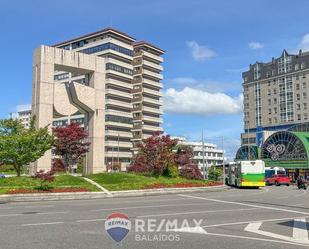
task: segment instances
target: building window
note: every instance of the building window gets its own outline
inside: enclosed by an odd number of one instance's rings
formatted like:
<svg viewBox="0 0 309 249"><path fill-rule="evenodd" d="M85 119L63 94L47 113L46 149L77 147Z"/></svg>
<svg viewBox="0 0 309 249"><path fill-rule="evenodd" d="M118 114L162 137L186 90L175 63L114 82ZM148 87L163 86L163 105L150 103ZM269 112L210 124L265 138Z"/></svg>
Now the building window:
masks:
<svg viewBox="0 0 309 249"><path fill-rule="evenodd" d="M296 90L299 90L300 88L300 86L297 82L296 86Z"/></svg>
<svg viewBox="0 0 309 249"><path fill-rule="evenodd" d="M307 120L308 118L308 114L306 113L304 113L304 120Z"/></svg>
<svg viewBox="0 0 309 249"><path fill-rule="evenodd" d="M276 94L277 93L276 89L273 89L273 93Z"/></svg>
<svg viewBox="0 0 309 249"><path fill-rule="evenodd" d="M295 64L295 70L299 70L299 64Z"/></svg>
<svg viewBox="0 0 309 249"><path fill-rule="evenodd" d="M301 120L301 115L299 113L297 116L298 121L299 120Z"/></svg>
<svg viewBox="0 0 309 249"><path fill-rule="evenodd" d="M129 75L133 75L133 70L127 68L111 63L107 63L106 66L106 70L112 70L123 73Z"/></svg>
<svg viewBox="0 0 309 249"><path fill-rule="evenodd" d="M301 65L301 69L304 69L306 66L305 62L302 62Z"/></svg>
<svg viewBox="0 0 309 249"><path fill-rule="evenodd" d="M303 88L306 88L306 82L303 82L302 85Z"/></svg>
<svg viewBox="0 0 309 249"><path fill-rule="evenodd" d="M302 109L300 108L300 104L297 104L297 110L298 110Z"/></svg>
<svg viewBox="0 0 309 249"><path fill-rule="evenodd" d="M271 105L271 99L268 99L268 105Z"/></svg>
<svg viewBox="0 0 309 249"><path fill-rule="evenodd" d="M296 75L295 78L297 80L299 80L299 75Z"/></svg>
<svg viewBox="0 0 309 249"><path fill-rule="evenodd" d="M307 95L305 91L303 94L303 98L306 99L307 97Z"/></svg>
<svg viewBox="0 0 309 249"><path fill-rule="evenodd" d="M306 110L307 110L307 103L303 103L303 109Z"/></svg>
<svg viewBox="0 0 309 249"><path fill-rule="evenodd" d="M274 98L274 104L277 104L277 98Z"/></svg>
<svg viewBox="0 0 309 249"><path fill-rule="evenodd" d="M271 114L271 109L269 107L268 111L268 114Z"/></svg>
<svg viewBox="0 0 309 249"><path fill-rule="evenodd" d="M78 52L86 53L87 54L91 54L103 51L108 49L112 49L113 50L124 54L129 56L133 57L133 51L123 47L117 45L112 43L106 43L92 47L84 49Z"/></svg>
<svg viewBox="0 0 309 249"><path fill-rule="evenodd" d="M296 94L296 99L299 100L300 100L300 94Z"/></svg>

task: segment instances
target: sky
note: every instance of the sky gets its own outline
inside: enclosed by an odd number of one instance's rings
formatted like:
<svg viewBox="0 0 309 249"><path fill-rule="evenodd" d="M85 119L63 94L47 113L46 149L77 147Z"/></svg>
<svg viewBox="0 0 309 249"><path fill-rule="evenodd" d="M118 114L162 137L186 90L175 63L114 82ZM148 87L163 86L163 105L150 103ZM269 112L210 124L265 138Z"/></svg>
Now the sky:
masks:
<svg viewBox="0 0 309 249"><path fill-rule="evenodd" d="M202 0L183 1L179 0L120 0L116 1L94 0L47 0L43 1L33 0L0 0L0 29L1 35L0 44L1 52L0 61L1 83L0 100L0 118L6 118L10 113L27 108L31 102L32 60L33 50L41 44L49 45L108 27L113 27L134 37L138 40L146 40L166 50L164 66L164 108L163 125L165 132L173 136L183 136L191 140L200 140L203 129L206 142L217 143L220 147L223 136L224 145L228 157L232 158L240 143L240 134L243 130L242 111L242 72L248 70L249 64L257 61L266 62L281 55L283 48L292 53L300 49L309 50L309 20L308 15L309 1L305 0L286 1L248 0L218 0L214 1Z"/></svg>

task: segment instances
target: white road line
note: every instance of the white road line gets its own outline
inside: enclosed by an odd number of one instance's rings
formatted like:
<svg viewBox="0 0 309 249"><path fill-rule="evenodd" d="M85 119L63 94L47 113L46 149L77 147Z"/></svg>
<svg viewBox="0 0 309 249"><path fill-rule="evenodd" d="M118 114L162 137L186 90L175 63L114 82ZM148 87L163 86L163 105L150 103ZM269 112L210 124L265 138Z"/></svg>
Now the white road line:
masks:
<svg viewBox="0 0 309 249"><path fill-rule="evenodd" d="M240 202L228 201L216 199L202 197L189 195L179 194L179 196L181 196L191 198L199 199L216 202L221 203L232 204L244 206L259 208L264 209L279 211L294 213L302 214L305 215L309 215L309 213L307 212L303 212L294 210L279 208L272 207L259 205L249 204L244 203Z"/></svg>
<svg viewBox="0 0 309 249"><path fill-rule="evenodd" d="M207 232L206 236L215 236L224 237L233 238L242 239L251 240L262 241L274 243L288 244L298 246L308 247L308 245L292 242L287 241L283 241L268 239L252 237L243 236L233 235L224 234L212 233Z"/></svg>
<svg viewBox="0 0 309 249"><path fill-rule="evenodd" d="M52 222L48 223L38 223L26 224L22 224L20 225L24 227L25 226L34 226L49 225L62 224L65 222Z"/></svg>
<svg viewBox="0 0 309 249"><path fill-rule="evenodd" d="M4 215L0 215L0 217L9 217L20 216L24 214L2 214Z"/></svg>
<svg viewBox="0 0 309 249"><path fill-rule="evenodd" d="M307 219L304 218L300 219L294 219L293 236L293 238L300 240L303 240L308 241L308 234L306 220Z"/></svg>
<svg viewBox="0 0 309 249"><path fill-rule="evenodd" d="M250 232L261 235L287 241L309 245L309 240L305 240L302 238L300 239L283 235L271 232L259 230L259 229L262 224L261 222L256 222L258 223L252 223L248 224L244 231ZM307 230L306 231L307 233Z"/></svg>
<svg viewBox="0 0 309 249"><path fill-rule="evenodd" d="M122 210L135 209L153 208L160 207L172 207L193 206L199 206L202 204L200 203L189 203L187 204L173 204L155 205L142 206L124 207L120 207L101 209L90 210L91 212L104 211ZM216 203L208 203L206 204L207 206L212 205L216 205Z"/></svg>
<svg viewBox="0 0 309 249"><path fill-rule="evenodd" d="M157 217L166 216L174 216L190 214L194 214L209 213L226 212L234 212L239 211L254 210L259 208L246 208L244 209L227 209L219 210L201 211L190 212L172 213L167 213L159 214L147 215L137 216L137 218Z"/></svg>
<svg viewBox="0 0 309 249"><path fill-rule="evenodd" d="M302 216L300 217L290 217L280 218L272 219L256 220L246 221L238 222L226 223L222 223L210 225L201 226L204 228L218 227L223 226L240 225L251 223L264 222L280 221L291 220L302 218L309 218L309 216L304 217Z"/></svg>

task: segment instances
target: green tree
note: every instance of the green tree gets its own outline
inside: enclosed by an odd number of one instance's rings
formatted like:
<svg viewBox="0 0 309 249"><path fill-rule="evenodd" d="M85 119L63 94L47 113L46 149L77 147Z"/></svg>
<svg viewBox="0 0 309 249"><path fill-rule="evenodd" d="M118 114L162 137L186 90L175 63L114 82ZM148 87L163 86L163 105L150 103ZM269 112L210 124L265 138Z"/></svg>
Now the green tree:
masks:
<svg viewBox="0 0 309 249"><path fill-rule="evenodd" d="M51 149L54 141L53 137L48 130L48 127L36 129L34 124L35 118L33 117L30 122L30 126L29 129L24 128L20 121L12 119L6 119L0 120L0 163L7 165L12 165L16 172L17 176L20 176L23 169L33 162L42 157L47 150Z"/></svg>
<svg viewBox="0 0 309 249"><path fill-rule="evenodd" d="M214 166L213 166L209 168L208 175L209 179L214 181L218 181L219 179L222 175L222 170L217 168Z"/></svg>

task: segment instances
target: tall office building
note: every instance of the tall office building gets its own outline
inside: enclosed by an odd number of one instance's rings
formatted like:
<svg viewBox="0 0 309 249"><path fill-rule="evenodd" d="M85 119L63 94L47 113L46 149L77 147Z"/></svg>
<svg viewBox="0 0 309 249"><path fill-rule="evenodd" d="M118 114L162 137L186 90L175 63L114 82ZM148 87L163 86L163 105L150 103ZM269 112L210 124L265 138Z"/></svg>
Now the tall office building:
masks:
<svg viewBox="0 0 309 249"><path fill-rule="evenodd" d="M164 51L146 42L136 42L134 38L126 34L111 28L102 30L67 41L56 44L55 47L76 52L95 55L105 58L106 71L105 82L101 82L105 87L105 120L101 120L105 123L105 149L105 165L117 162L121 163L124 169L131 161L133 153L133 147L136 143L136 138L144 138L143 134L151 135L156 130L162 131L160 125L162 112L160 108L162 95L160 91L163 85L159 82L162 78L161 72L163 68L160 64L163 60L162 55ZM86 75L59 71L55 73L55 81L62 83L73 81L87 85L89 80ZM55 116L53 123L54 126L64 125L70 122L74 122L85 123L85 116L78 112L69 117L59 117Z"/></svg>
<svg viewBox="0 0 309 249"><path fill-rule="evenodd" d="M141 140L150 136L155 132L161 132L164 130L159 126L162 122L161 116L163 113L161 106L162 106L162 99L161 101L162 94L160 90L164 86L160 82L163 78L161 72L164 68L160 65L163 61L161 55L165 53L164 51L149 43L144 41L133 43L134 49L134 55L133 64L134 68L133 73L133 137L133 145L141 141Z"/></svg>
<svg viewBox="0 0 309 249"><path fill-rule="evenodd" d="M264 140L272 133L279 130L285 130L296 124L308 122L309 111L309 52L303 52L300 50L298 54L289 54L285 49L279 58L274 58L268 63L257 62L250 66L249 70L243 73L244 116L244 133L241 134L242 144L255 144L259 145Z"/></svg>
<svg viewBox="0 0 309 249"><path fill-rule="evenodd" d="M25 128L29 128L30 127L31 115L31 109L27 110L19 111L17 113L17 117L16 117L22 124Z"/></svg>

